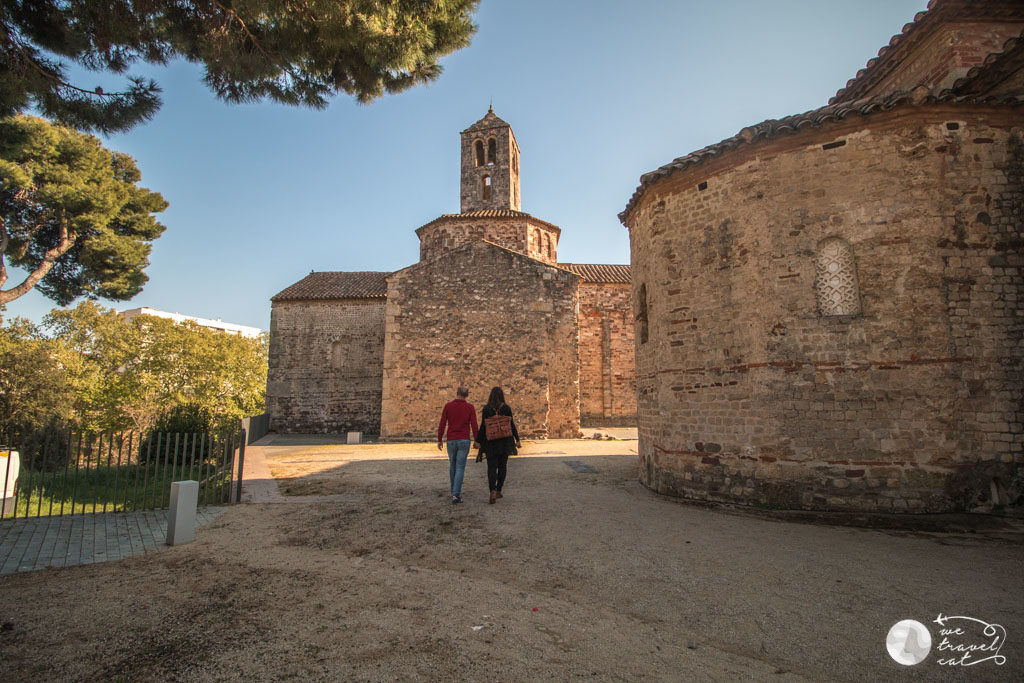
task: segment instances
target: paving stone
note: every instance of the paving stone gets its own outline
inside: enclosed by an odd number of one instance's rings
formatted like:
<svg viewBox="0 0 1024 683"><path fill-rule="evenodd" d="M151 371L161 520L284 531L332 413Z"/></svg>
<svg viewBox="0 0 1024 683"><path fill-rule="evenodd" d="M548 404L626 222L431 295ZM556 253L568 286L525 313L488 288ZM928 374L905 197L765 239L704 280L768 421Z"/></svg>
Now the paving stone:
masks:
<svg viewBox="0 0 1024 683"><path fill-rule="evenodd" d="M166 510L20 519L0 522L0 575L51 567L59 567L116 560L165 549L166 525ZM203 507L197 516L198 525L203 526L223 513L224 507Z"/></svg>

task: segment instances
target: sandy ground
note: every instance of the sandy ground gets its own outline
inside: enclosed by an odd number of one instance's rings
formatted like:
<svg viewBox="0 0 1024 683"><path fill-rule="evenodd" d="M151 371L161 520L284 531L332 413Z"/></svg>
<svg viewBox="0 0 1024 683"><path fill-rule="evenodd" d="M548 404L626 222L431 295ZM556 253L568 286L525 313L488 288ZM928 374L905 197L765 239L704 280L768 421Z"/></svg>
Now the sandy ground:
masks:
<svg viewBox="0 0 1024 683"><path fill-rule="evenodd" d="M488 506L485 464L469 462L462 506L447 502L447 464L431 444L345 446L283 439L263 451L283 493L302 496L302 502L236 505L200 532L196 543L125 561L13 575L0 580L0 680L570 680L1022 680L1024 667L1024 537L1012 523L996 531L928 533L872 530L799 523L683 504L654 495L636 482L636 441L528 441L521 456L511 459L504 500ZM970 616L1006 627L1005 663L953 669L937 665L934 653L917 667L898 666L885 651L885 636L894 622L910 618L929 624L939 613ZM597 472L578 473L564 461L581 461ZM310 502L315 495L336 496L332 502Z"/></svg>

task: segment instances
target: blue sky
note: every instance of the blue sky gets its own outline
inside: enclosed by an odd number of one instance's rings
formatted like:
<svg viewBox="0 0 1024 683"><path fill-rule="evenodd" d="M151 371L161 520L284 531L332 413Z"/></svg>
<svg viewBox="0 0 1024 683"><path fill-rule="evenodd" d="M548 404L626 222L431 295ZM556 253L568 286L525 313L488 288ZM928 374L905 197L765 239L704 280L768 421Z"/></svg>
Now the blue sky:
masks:
<svg viewBox="0 0 1024 683"><path fill-rule="evenodd" d="M459 211L459 132L483 116L489 105L512 126L521 149L522 209L563 229L558 260L577 263L629 263L628 235L617 219L643 174L676 158L730 136L747 125L820 107L926 5L926 0L719 0L713 3L684 0L483 0L475 17L479 29L471 46L443 60L444 74L434 83L363 106L341 96L322 112L271 104L227 105L203 87L199 68L179 61L163 68L139 67L131 72L153 77L163 88L164 105L153 121L105 140L106 145L134 156L142 173L142 184L163 194L171 206L160 218L168 230L154 245L146 288L130 302L100 302L120 310L141 305L269 329L270 297L314 270L397 270L418 261L416 228L443 213ZM55 304L34 292L10 303L4 315L41 319ZM87 73L83 85L108 84L109 80Z"/></svg>

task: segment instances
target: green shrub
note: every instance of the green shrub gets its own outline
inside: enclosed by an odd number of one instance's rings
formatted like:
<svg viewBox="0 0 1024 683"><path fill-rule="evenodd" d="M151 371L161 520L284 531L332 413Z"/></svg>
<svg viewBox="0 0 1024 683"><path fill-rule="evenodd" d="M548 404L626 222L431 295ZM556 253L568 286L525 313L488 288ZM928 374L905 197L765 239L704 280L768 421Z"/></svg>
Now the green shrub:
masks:
<svg viewBox="0 0 1024 683"><path fill-rule="evenodd" d="M172 458L179 464L183 464L195 454L196 461L202 461L213 457L214 447L212 436L215 430L213 416L207 408L193 404L185 404L172 407L159 416L150 430L144 435L140 450L140 458L145 462Z"/></svg>

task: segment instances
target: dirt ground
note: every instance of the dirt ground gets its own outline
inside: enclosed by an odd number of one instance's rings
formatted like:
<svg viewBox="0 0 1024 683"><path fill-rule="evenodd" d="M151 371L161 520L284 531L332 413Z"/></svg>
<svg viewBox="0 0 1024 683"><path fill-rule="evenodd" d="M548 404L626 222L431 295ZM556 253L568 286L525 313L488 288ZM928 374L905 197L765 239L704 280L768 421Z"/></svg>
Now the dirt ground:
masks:
<svg viewBox="0 0 1024 683"><path fill-rule="evenodd" d="M853 528L796 522L681 503L654 495L636 482L636 441L536 441L510 461L504 499L488 506L485 463L468 463L463 505L452 506L447 495L447 462L431 444L349 446L284 438L260 450L284 494L304 497L295 502L236 505L200 531L197 542L131 560L11 575L0 580L0 680L571 680L1021 680L1024 676L1024 539L1018 523L996 521L983 530L934 533ZM886 633L900 619L930 623L939 614L968 616L1006 627L1005 665L984 662L968 669L938 666L935 653L917 666L900 666L885 652ZM595 469L580 473L565 461ZM326 503L307 496L334 496Z"/></svg>

